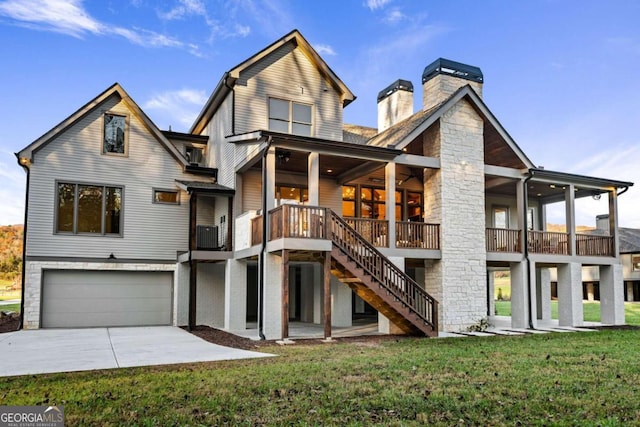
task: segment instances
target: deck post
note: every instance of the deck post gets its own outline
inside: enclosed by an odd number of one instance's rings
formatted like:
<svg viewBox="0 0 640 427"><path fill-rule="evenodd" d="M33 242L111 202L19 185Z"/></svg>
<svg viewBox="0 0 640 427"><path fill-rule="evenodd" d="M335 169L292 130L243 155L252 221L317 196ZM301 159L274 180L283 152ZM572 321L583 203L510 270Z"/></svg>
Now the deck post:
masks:
<svg viewBox="0 0 640 427"><path fill-rule="evenodd" d="M331 328L332 324L331 315L331 252L327 251L324 255L323 283L324 295L324 339L331 339Z"/></svg>
<svg viewBox="0 0 640 427"><path fill-rule="evenodd" d="M389 162L385 167L385 182L386 202L385 209L386 207L385 218L388 222L387 235L388 248L392 249L396 248L397 241L396 234L397 221L403 218L397 219L396 216L396 204L395 200L396 186L396 166L395 162ZM407 235L402 238L407 238Z"/></svg>
<svg viewBox="0 0 640 427"><path fill-rule="evenodd" d="M565 192L566 214L566 231L568 235L568 255L575 256L576 254L576 244L575 201L575 196L574 187L573 183L566 186Z"/></svg>
<svg viewBox="0 0 640 427"><path fill-rule="evenodd" d="M281 264L282 272L282 309L281 334L283 340L289 338L289 251L285 249L282 252L282 266Z"/></svg>
<svg viewBox="0 0 640 427"><path fill-rule="evenodd" d="M196 229L197 221L197 192L192 192L190 196L189 225L189 263L190 267L189 284L189 293L188 328L190 330L196 326L196 310L197 274L197 261L192 259L192 252L197 249Z"/></svg>

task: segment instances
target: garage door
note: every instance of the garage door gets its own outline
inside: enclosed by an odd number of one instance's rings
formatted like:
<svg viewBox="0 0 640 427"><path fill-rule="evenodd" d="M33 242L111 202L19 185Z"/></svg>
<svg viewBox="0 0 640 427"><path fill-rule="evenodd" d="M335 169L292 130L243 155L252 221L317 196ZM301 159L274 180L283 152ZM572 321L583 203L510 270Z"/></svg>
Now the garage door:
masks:
<svg viewBox="0 0 640 427"><path fill-rule="evenodd" d="M171 321L172 291L173 273L169 272L96 271L49 270L44 272L42 303L42 328L121 326L169 325Z"/></svg>

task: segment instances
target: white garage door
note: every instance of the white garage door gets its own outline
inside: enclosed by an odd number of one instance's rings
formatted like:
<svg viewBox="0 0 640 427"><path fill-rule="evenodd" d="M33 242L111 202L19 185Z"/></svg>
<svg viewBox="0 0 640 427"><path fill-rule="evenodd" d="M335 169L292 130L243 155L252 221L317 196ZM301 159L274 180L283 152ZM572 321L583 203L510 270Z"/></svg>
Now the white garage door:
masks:
<svg viewBox="0 0 640 427"><path fill-rule="evenodd" d="M171 324L172 291L173 273L167 272L49 270L44 272L42 300L42 316L41 327L47 328L166 325Z"/></svg>

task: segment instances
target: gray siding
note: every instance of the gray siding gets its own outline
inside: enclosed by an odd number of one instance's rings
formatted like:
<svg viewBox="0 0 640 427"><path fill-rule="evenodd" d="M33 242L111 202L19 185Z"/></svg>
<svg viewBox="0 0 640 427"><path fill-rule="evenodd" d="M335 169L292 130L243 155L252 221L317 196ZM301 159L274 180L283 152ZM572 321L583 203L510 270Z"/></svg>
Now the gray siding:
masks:
<svg viewBox="0 0 640 427"><path fill-rule="evenodd" d="M262 129L268 129L268 97L275 97L314 105L313 128L315 137L341 141L343 136L342 131L342 106L340 96L322 76L304 53L294 48L292 44L287 44L242 72L235 88L236 98L236 134Z"/></svg>
<svg viewBox="0 0 640 427"><path fill-rule="evenodd" d="M251 170L243 174L242 208L242 212L234 213L236 216L244 212L251 210L258 210L262 208L262 202L261 204L262 197L261 190L262 192L261 175L259 171Z"/></svg>
<svg viewBox="0 0 640 427"><path fill-rule="evenodd" d="M187 250L189 209L188 194L181 192L181 205L152 204L152 188L176 188L175 179L195 179L182 173L181 167L162 145L150 135L147 129L117 96L112 96L102 105L35 153L30 178L27 256L89 257L106 258L112 253L118 258L153 259L175 259L177 250ZM122 237L54 234L56 180L63 181L120 186L124 187L122 210L124 216ZM102 115L106 110L129 115L128 141L129 149L127 157L101 154L103 121Z"/></svg>
<svg viewBox="0 0 640 427"><path fill-rule="evenodd" d="M231 94L223 102L206 128L205 134L210 135L209 144L210 148L209 152L208 161L209 167L218 168L218 182L222 185L233 188L235 188L234 157L234 152L235 148L234 144L225 142L225 137L232 134L232 112L233 104Z"/></svg>

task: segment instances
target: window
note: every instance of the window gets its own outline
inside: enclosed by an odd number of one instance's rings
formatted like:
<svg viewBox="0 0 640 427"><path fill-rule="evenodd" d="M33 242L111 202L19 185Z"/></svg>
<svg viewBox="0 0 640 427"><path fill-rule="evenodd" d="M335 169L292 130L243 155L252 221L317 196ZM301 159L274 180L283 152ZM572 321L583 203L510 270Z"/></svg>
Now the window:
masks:
<svg viewBox="0 0 640 427"><path fill-rule="evenodd" d="M284 203L297 204L304 203L308 201L308 189L293 185L277 185L276 188L276 197L277 205L280 205Z"/></svg>
<svg viewBox="0 0 640 427"><path fill-rule="evenodd" d="M502 206L493 206L493 228L509 229L509 208Z"/></svg>
<svg viewBox="0 0 640 427"><path fill-rule="evenodd" d="M61 233L114 235L121 235L122 225L122 188L105 186L69 183L58 183L57 192L56 232Z"/></svg>
<svg viewBox="0 0 640 427"><path fill-rule="evenodd" d="M127 140L126 135L126 130L127 120L126 116L118 115L110 113L106 113L104 116L104 128L103 153L114 154L120 154L125 155L127 154L126 147Z"/></svg>
<svg viewBox="0 0 640 427"><path fill-rule="evenodd" d="M359 187L346 185L342 187L342 211L343 217L355 217L379 219L386 219L386 190L379 188L359 186ZM402 220L403 207L405 203L404 199L403 192L399 190L395 192L395 212L397 222ZM419 205L419 216L422 217L421 204ZM359 206L359 211L355 211L357 206Z"/></svg>
<svg viewBox="0 0 640 427"><path fill-rule="evenodd" d="M185 147L185 156L187 160L190 164L198 164L202 163L203 155L203 149L198 147L193 147L187 146L189 147Z"/></svg>
<svg viewBox="0 0 640 427"><path fill-rule="evenodd" d="M179 192L175 190L165 190L153 189L153 202L163 204L180 204Z"/></svg>
<svg viewBox="0 0 640 427"><path fill-rule="evenodd" d="M416 192L407 192L407 217L409 221L419 222L422 221L423 209L422 197L423 197L422 193Z"/></svg>
<svg viewBox="0 0 640 427"><path fill-rule="evenodd" d="M356 192L356 186L342 186L342 217L356 217L356 198L355 200Z"/></svg>
<svg viewBox="0 0 640 427"><path fill-rule="evenodd" d="M535 229L535 220L534 222L535 215L534 208L529 208L527 211L527 230L531 230L530 231Z"/></svg>
<svg viewBox="0 0 640 427"><path fill-rule="evenodd" d="M269 98L269 130L305 136L311 136L312 132L312 106L291 101Z"/></svg>
<svg viewBox="0 0 640 427"><path fill-rule="evenodd" d="M632 263L633 271L640 271L640 255L633 255L632 258Z"/></svg>

